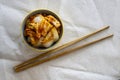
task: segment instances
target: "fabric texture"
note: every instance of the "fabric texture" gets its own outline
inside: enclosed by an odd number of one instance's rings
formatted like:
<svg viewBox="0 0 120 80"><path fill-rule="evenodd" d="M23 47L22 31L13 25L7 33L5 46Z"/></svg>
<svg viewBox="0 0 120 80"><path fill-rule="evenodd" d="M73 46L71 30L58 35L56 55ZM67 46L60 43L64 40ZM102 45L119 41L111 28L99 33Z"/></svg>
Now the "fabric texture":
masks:
<svg viewBox="0 0 120 80"><path fill-rule="evenodd" d="M120 45L120 21L120 1L118 0L0 0L0 37L1 35L0 42L0 80L116 80L120 79L120 49L119 51ZM26 15L30 12L37 9L47 9L52 11L58 15L61 19L63 23L64 27L64 34L61 41L60 42L57 46L59 46L63 44L83 36L89 33L101 28L106 25L110 25L111 27L107 30L93 36L88 39L84 40L66 49L70 49L93 40L94 40L111 33L114 33L114 37L95 44L80 50L75 51L70 54L54 60L48 62L37 66L19 73L15 73L13 70L13 67L18 64L41 53L39 52L34 51L25 46L20 36L20 32L21 24Z"/></svg>

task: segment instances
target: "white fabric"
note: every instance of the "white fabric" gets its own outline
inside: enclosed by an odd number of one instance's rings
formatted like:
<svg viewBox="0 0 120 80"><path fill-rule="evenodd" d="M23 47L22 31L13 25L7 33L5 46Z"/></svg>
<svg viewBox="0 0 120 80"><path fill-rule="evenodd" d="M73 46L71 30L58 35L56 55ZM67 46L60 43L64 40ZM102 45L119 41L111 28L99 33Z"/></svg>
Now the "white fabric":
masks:
<svg viewBox="0 0 120 80"><path fill-rule="evenodd" d="M120 24L120 1L118 0L0 0L0 37L1 35L0 42L0 80L116 80L120 79L120 49L119 51L120 45L120 28L119 30ZM114 37L85 48L71 53L71 54L65 56L48 62L37 66L19 73L15 73L12 68L16 65L26 60L39 54L41 53L31 50L24 45L20 37L20 30L21 24L24 18L27 14L36 9L47 9L52 11L59 15L64 25L64 33L63 37L61 41L57 46L61 45L65 43L80 37L93 31L100 28L105 25L111 25L110 29L103 32L70 47L71 48L87 42L93 40L111 33L114 33Z"/></svg>

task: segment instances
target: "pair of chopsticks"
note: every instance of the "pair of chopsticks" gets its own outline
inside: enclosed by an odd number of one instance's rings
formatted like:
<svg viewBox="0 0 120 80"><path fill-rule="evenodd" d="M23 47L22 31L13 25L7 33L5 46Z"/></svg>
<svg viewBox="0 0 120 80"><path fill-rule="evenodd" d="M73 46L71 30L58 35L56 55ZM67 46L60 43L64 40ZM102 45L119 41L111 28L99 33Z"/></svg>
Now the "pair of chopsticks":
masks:
<svg viewBox="0 0 120 80"><path fill-rule="evenodd" d="M24 70L30 68L39 64L42 64L43 63L57 58L70 53L79 49L86 47L90 45L101 41L111 37L114 35L112 34L108 35L99 39L89 42L80 46L73 48L69 50L64 51L60 53L56 54L52 56L46 57L47 56L53 54L53 52L56 52L62 49L72 45L76 43L89 37L96 34L97 33L98 33L109 28L109 26L106 26L89 34L75 40L67 43L54 49L47 52L43 53L39 55L24 62L14 67L14 70L17 72L23 71Z"/></svg>

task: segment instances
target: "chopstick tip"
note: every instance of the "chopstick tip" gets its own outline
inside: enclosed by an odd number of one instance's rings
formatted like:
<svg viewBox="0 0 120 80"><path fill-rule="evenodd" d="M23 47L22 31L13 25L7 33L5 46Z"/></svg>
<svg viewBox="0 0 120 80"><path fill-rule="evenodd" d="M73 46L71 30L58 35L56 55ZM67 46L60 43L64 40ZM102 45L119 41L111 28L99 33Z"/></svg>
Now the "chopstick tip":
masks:
<svg viewBox="0 0 120 80"><path fill-rule="evenodd" d="M113 37L114 35L115 34L111 34L106 37Z"/></svg>
<svg viewBox="0 0 120 80"><path fill-rule="evenodd" d="M13 67L14 72L19 72L17 69L17 67Z"/></svg>
<svg viewBox="0 0 120 80"><path fill-rule="evenodd" d="M108 26L105 27L110 28L109 24Z"/></svg>
<svg viewBox="0 0 120 80"><path fill-rule="evenodd" d="M114 35L114 34L110 34L112 38Z"/></svg>

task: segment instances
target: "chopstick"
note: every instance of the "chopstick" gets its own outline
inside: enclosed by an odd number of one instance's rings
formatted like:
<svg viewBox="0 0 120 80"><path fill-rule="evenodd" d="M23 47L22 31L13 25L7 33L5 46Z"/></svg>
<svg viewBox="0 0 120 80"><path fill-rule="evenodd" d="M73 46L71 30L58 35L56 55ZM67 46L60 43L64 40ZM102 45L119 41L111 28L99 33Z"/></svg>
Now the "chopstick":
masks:
<svg viewBox="0 0 120 80"><path fill-rule="evenodd" d="M35 60L37 61L33 63L22 67L15 68L15 71L18 72L22 71L26 69L30 68L39 64L41 64L48 61L55 59L64 55L69 54L74 51L79 50L77 49L82 49L83 48L91 45L106 39L112 37L114 35L112 34L109 35L101 38L87 43L72 49L64 51L61 53L59 53L55 55L51 56L47 58L45 58L41 60Z"/></svg>
<svg viewBox="0 0 120 80"><path fill-rule="evenodd" d="M73 41L67 43L54 49L47 52L41 54L31 59L29 59L29 60L22 63L14 67L14 69L25 66L26 65L30 64L36 60L44 57L53 53L54 52L56 52L62 49L74 44L89 37L96 34L97 33L98 33L109 28L109 26L106 26L102 28L91 33L84 36Z"/></svg>

